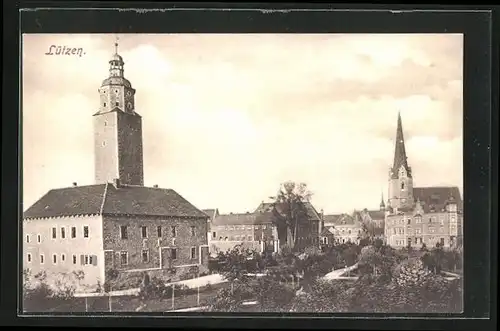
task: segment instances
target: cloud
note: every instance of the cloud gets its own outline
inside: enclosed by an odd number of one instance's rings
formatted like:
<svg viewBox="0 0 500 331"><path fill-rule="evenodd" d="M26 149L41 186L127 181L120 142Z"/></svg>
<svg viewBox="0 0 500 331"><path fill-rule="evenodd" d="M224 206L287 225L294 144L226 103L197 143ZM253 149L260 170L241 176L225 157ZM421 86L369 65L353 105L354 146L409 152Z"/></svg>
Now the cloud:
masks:
<svg viewBox="0 0 500 331"><path fill-rule="evenodd" d="M121 38L119 50L125 61L125 74L136 90L136 110L143 118L145 184L173 188L200 208L217 208L229 212L253 210L260 201L275 193L280 182L291 179L306 182L314 193L314 204L328 212L341 212L363 207L378 208L381 191L386 190L388 167L392 162L397 113L401 110L408 154L418 185L462 185L462 36L441 34L415 35L244 34L166 34L162 35L126 35ZM83 185L93 183L93 137L91 116L98 107L98 87L108 74L108 61L113 51L114 36L110 35L23 35L23 109L24 201L28 206L51 188L65 186L76 180ZM83 57L44 56L50 44L84 48Z"/></svg>

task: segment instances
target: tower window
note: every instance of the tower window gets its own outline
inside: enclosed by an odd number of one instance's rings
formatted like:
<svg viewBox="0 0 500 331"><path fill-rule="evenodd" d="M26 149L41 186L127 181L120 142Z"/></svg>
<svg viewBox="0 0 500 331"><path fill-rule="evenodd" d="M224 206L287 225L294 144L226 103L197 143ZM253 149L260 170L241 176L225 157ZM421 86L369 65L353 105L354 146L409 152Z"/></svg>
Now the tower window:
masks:
<svg viewBox="0 0 500 331"><path fill-rule="evenodd" d="M115 105L118 106L119 106L119 102L116 102Z"/></svg>
<svg viewBox="0 0 500 331"><path fill-rule="evenodd" d="M103 147L106 146L106 141L103 141L102 144Z"/></svg>
<svg viewBox="0 0 500 331"><path fill-rule="evenodd" d="M103 106L106 107L106 102L105 103L104 101Z"/></svg>
<svg viewBox="0 0 500 331"><path fill-rule="evenodd" d="M401 189L405 189L405 185L403 181L401 184Z"/></svg>

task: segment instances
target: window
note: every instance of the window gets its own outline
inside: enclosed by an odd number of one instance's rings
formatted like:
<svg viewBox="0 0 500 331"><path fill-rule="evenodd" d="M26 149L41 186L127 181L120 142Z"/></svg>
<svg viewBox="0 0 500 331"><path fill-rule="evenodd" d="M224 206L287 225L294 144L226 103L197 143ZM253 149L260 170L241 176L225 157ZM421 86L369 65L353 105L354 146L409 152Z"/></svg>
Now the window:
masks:
<svg viewBox="0 0 500 331"><path fill-rule="evenodd" d="M411 220L410 217L407 221L407 224L411 224Z"/></svg>
<svg viewBox="0 0 500 331"><path fill-rule="evenodd" d="M103 147L106 146L106 141L103 141L102 144Z"/></svg>
<svg viewBox="0 0 500 331"><path fill-rule="evenodd" d="M176 248L172 248L171 251L171 256L172 260L176 260L177 258L177 250Z"/></svg>
<svg viewBox="0 0 500 331"><path fill-rule="evenodd" d="M88 238L89 236L89 228L88 226L84 226L83 228L84 238Z"/></svg>
<svg viewBox="0 0 500 331"><path fill-rule="evenodd" d="M162 236L162 230L161 226L157 226L157 235L160 239Z"/></svg>
<svg viewBox="0 0 500 331"><path fill-rule="evenodd" d="M175 239L176 235L176 227L174 226L171 227L171 231L172 237L174 237Z"/></svg>
<svg viewBox="0 0 500 331"><path fill-rule="evenodd" d="M128 239L128 235L127 226L120 226L120 235L121 239Z"/></svg>
<svg viewBox="0 0 500 331"><path fill-rule="evenodd" d="M61 255L61 261L65 261L65 257L66 257L64 253L62 254Z"/></svg>
<svg viewBox="0 0 500 331"><path fill-rule="evenodd" d="M64 239L65 239L65 229L63 226L61 229L61 238Z"/></svg>
<svg viewBox="0 0 500 331"><path fill-rule="evenodd" d="M442 232L440 233L444 232L444 228L442 225L439 229L439 232Z"/></svg>
<svg viewBox="0 0 500 331"><path fill-rule="evenodd" d="M90 263L89 255L84 255L84 264L87 265Z"/></svg>
<svg viewBox="0 0 500 331"><path fill-rule="evenodd" d="M116 101L115 106L119 106L119 102L117 102Z"/></svg>
<svg viewBox="0 0 500 331"><path fill-rule="evenodd" d="M52 237L54 240L57 236L57 228L53 227L52 230Z"/></svg>
<svg viewBox="0 0 500 331"><path fill-rule="evenodd" d="M26 242L29 243L30 243L30 235L26 235Z"/></svg>
<svg viewBox="0 0 500 331"><path fill-rule="evenodd" d="M44 264L44 255L42 254L40 254L40 263L43 264Z"/></svg>
<svg viewBox="0 0 500 331"><path fill-rule="evenodd" d="M418 234L422 233L421 232L421 230L422 229L419 228L415 229L415 233Z"/></svg>
<svg viewBox="0 0 500 331"><path fill-rule="evenodd" d="M444 238L440 238L440 242L441 246L444 246L445 242L445 239Z"/></svg>
<svg viewBox="0 0 500 331"><path fill-rule="evenodd" d="M422 217L419 216L415 217L416 223L421 223L421 218Z"/></svg>
<svg viewBox="0 0 500 331"><path fill-rule="evenodd" d="M266 229L266 225L262 225L262 229Z"/></svg>
<svg viewBox="0 0 500 331"><path fill-rule="evenodd" d="M191 249L191 259L195 259L196 257L196 249L197 248L193 247Z"/></svg>
<svg viewBox="0 0 500 331"><path fill-rule="evenodd" d="M196 230L195 232L196 228L195 226L191 226L191 236L195 236L196 234Z"/></svg>
<svg viewBox="0 0 500 331"><path fill-rule="evenodd" d="M404 190L405 186L404 182L402 182L401 185L401 189Z"/></svg>
<svg viewBox="0 0 500 331"><path fill-rule="evenodd" d="M216 232L213 232L212 234L212 238L214 238L215 240L216 236Z"/></svg>
<svg viewBox="0 0 500 331"><path fill-rule="evenodd" d="M141 234L142 238L146 238L148 237L147 234L147 227L145 226L141 226Z"/></svg>
<svg viewBox="0 0 500 331"><path fill-rule="evenodd" d="M37 242L40 243L41 243L41 235L37 235Z"/></svg>
<svg viewBox="0 0 500 331"><path fill-rule="evenodd" d="M71 230L71 238L76 238L76 227L72 227Z"/></svg>
<svg viewBox="0 0 500 331"><path fill-rule="evenodd" d="M147 249L143 250L142 251L142 262L144 263L148 263L149 261L149 250Z"/></svg>
<svg viewBox="0 0 500 331"><path fill-rule="evenodd" d="M429 231L430 233L434 233L435 232L435 228L433 227L429 227Z"/></svg>
<svg viewBox="0 0 500 331"><path fill-rule="evenodd" d="M103 103L104 107L106 107L106 102Z"/></svg>
<svg viewBox="0 0 500 331"><path fill-rule="evenodd" d="M124 251L123 250L120 254L120 262L122 266L128 264L128 252Z"/></svg>
<svg viewBox="0 0 500 331"><path fill-rule="evenodd" d="M73 262L73 264L76 264L77 262L77 256L75 255L72 256Z"/></svg>
<svg viewBox="0 0 500 331"><path fill-rule="evenodd" d="M251 241L252 240L252 236L250 235L248 235L248 241Z"/></svg>
<svg viewBox="0 0 500 331"><path fill-rule="evenodd" d="M27 262L30 263L32 262L32 257L30 253L28 253L27 256Z"/></svg>
<svg viewBox="0 0 500 331"><path fill-rule="evenodd" d="M56 264L57 262L57 255L55 254L53 254L53 264Z"/></svg>

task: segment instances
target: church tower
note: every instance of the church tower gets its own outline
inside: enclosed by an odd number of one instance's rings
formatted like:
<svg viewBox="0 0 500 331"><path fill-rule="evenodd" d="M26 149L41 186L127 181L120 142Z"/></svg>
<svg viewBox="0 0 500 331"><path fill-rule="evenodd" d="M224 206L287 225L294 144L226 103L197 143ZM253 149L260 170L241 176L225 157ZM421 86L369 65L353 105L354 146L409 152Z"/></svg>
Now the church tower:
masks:
<svg viewBox="0 0 500 331"><path fill-rule="evenodd" d="M388 207L395 208L413 207L413 182L411 168L408 164L407 159L401 117L400 113L398 113L397 129L396 136L394 160L393 165L389 171L389 194L388 199L389 203Z"/></svg>
<svg viewBox="0 0 500 331"><path fill-rule="evenodd" d="M93 115L94 129L95 177L96 184L111 182L118 179L121 184L144 186L143 171L142 119L140 115L135 112L134 96L136 91L132 88L131 84L124 76L124 63L122 58L118 53L118 43L115 43L115 52L109 62L109 77L104 80L98 90L100 98L98 112Z"/></svg>

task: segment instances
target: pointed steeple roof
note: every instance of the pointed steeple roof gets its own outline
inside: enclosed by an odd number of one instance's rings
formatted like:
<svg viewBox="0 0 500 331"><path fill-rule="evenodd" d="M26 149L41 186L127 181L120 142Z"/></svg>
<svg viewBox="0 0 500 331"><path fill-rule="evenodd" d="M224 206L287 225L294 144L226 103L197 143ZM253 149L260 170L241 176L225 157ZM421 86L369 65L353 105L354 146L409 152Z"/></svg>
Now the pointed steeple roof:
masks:
<svg viewBox="0 0 500 331"><path fill-rule="evenodd" d="M384 200L383 193L382 191L381 196L380 208L381 210L385 209L385 205Z"/></svg>
<svg viewBox="0 0 500 331"><path fill-rule="evenodd" d="M397 179L399 170L403 165L409 177L411 177L411 169L408 164L406 152L403 132L402 125L402 121L400 112L398 112L397 130L396 135L395 149L394 160L392 170L392 177Z"/></svg>

